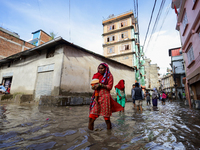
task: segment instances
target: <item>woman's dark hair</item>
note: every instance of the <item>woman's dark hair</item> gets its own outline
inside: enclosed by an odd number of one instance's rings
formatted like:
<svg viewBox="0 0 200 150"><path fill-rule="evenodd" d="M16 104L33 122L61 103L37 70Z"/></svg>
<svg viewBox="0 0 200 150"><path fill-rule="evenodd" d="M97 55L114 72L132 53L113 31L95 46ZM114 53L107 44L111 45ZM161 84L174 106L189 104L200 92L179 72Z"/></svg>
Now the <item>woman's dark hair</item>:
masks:
<svg viewBox="0 0 200 150"><path fill-rule="evenodd" d="M103 64L98 65L100 66L101 65L105 68L107 67Z"/></svg>

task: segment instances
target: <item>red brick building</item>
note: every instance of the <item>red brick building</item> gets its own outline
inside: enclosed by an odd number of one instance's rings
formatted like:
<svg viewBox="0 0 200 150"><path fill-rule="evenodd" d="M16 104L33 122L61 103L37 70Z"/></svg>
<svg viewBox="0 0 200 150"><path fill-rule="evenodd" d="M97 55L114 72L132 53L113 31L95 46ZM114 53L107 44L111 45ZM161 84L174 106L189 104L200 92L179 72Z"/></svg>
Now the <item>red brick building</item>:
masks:
<svg viewBox="0 0 200 150"><path fill-rule="evenodd" d="M29 49L47 42L51 40L50 34L49 36L46 32L45 32L41 30L36 31L32 33L33 35L33 36L32 40L28 41L28 42L21 39L17 33L12 32L0 27L0 59L2 59L4 58L15 54Z"/></svg>
<svg viewBox="0 0 200 150"><path fill-rule="evenodd" d="M11 32L0 27L0 59L2 59L9 56L20 52L35 47L35 46L19 38L19 35L17 33Z"/></svg>

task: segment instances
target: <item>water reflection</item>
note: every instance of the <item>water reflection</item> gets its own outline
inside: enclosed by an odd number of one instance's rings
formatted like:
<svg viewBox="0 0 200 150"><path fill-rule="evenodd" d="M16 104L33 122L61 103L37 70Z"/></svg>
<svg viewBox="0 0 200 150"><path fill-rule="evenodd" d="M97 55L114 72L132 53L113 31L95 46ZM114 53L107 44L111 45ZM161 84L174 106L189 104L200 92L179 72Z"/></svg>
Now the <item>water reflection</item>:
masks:
<svg viewBox="0 0 200 150"><path fill-rule="evenodd" d="M184 106L182 102L178 102L166 103L166 105L161 105L160 101L158 107L147 106L143 102L143 112L139 112L132 108L132 103L127 103L126 106L125 113L114 113L111 118L113 129L111 130L107 130L103 117L99 117L95 122L95 127L94 131L87 131L88 115L89 110L88 106L64 107L39 107L34 105L30 105L1 104L0 109L0 149L66 149L70 150L79 149L83 149L87 150L92 149L166 149L198 149L200 146L199 137L200 139L200 117L199 110L190 109Z"/></svg>

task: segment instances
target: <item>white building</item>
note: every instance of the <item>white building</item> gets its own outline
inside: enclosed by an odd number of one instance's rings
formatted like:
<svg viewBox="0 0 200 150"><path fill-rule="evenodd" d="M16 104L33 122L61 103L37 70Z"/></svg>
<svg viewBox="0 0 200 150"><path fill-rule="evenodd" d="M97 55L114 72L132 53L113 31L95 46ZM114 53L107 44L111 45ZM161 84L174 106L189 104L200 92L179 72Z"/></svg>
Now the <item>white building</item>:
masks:
<svg viewBox="0 0 200 150"><path fill-rule="evenodd" d="M7 82L11 82L11 94L18 93L28 94L33 96L35 100L39 99L41 95L52 95L52 96L76 94L90 94L94 91L91 90L90 84L93 74L97 72L97 68L100 63L105 62L109 65L111 73L113 74L114 80L114 85L116 85L120 79L124 79L126 84L126 94L131 94L132 83L133 84L135 80L135 76L134 69L131 67L105 57L100 55L68 42L60 37L33 48L16 54L0 60L0 81L4 83ZM110 93L115 93L114 87Z"/></svg>

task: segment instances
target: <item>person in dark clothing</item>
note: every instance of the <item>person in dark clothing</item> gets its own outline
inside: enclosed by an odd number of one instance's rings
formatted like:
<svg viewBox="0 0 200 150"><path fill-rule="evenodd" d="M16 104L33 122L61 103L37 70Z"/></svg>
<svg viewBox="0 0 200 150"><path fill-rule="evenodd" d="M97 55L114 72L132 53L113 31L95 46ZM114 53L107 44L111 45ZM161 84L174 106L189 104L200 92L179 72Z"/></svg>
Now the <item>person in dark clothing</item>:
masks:
<svg viewBox="0 0 200 150"><path fill-rule="evenodd" d="M133 89L135 88L135 84L132 85L131 95L133 98L132 94L133 96ZM132 98L134 107L135 109L135 100L133 99Z"/></svg>
<svg viewBox="0 0 200 150"><path fill-rule="evenodd" d="M147 105L150 105L151 104L150 99L150 94L147 90L146 92L146 95Z"/></svg>
<svg viewBox="0 0 200 150"><path fill-rule="evenodd" d="M137 107L138 112L140 108L141 112L142 110L142 100L144 99L144 95L142 90L143 89L139 88L139 83L135 83L135 87L132 92L132 99L135 100L135 103Z"/></svg>
<svg viewBox="0 0 200 150"><path fill-rule="evenodd" d="M182 96L180 92L179 93L179 97L182 101Z"/></svg>

